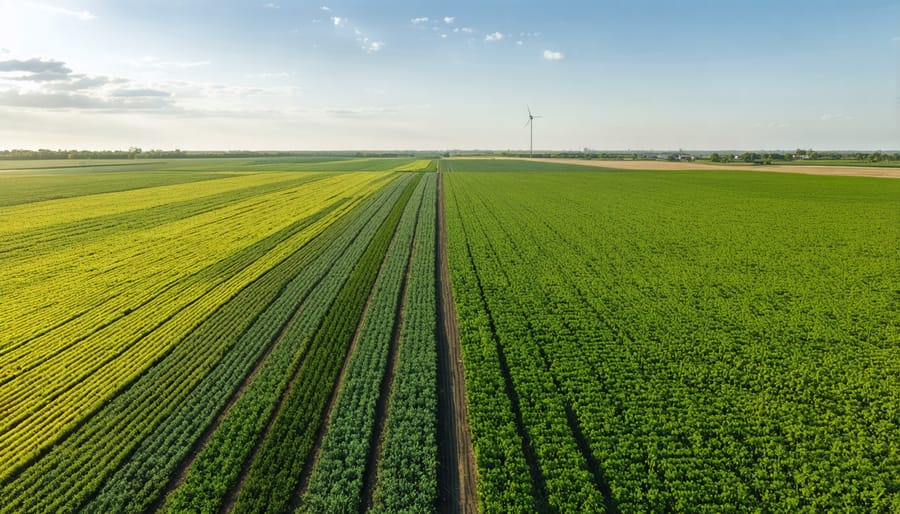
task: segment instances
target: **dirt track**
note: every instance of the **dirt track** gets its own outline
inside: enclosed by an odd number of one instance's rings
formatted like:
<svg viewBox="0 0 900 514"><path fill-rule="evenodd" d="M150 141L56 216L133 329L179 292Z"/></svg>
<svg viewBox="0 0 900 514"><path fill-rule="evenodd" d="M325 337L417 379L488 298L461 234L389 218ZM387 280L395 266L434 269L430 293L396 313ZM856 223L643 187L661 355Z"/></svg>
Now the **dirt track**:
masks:
<svg viewBox="0 0 900 514"><path fill-rule="evenodd" d="M466 397L463 365L460 350L457 321L450 280L444 204L443 175L438 173L438 239L437 243L438 263L437 276L439 287L438 304L438 414L439 418L438 435L439 459L438 479L440 484L439 499L440 512L465 513L477 513L477 501L475 485L475 464L466 411Z"/></svg>
<svg viewBox="0 0 900 514"><path fill-rule="evenodd" d="M725 170L791 173L842 176L852 176L890 178L900 178L900 168L877 167L803 165L775 165L753 166L727 165L717 166L706 164L685 162L653 161L592 160L572 159L517 159L541 162L581 165L595 167L635 170Z"/></svg>

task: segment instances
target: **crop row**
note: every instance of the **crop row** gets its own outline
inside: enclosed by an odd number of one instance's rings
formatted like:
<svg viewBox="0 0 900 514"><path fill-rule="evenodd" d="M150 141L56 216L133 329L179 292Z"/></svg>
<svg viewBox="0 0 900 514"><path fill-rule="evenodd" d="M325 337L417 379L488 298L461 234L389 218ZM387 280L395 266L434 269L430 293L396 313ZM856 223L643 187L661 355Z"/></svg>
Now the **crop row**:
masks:
<svg viewBox="0 0 900 514"><path fill-rule="evenodd" d="M169 510L184 511L207 511L216 510L230 490L237 486L236 481L281 401L292 377L305 358L310 346L310 339L370 242L390 212L394 203L406 186L401 180L391 185L389 194L380 198L377 211L365 217L366 225L352 241L346 251L338 256L323 255L320 264L330 266L330 270L310 292L287 325L281 328L276 346L237 399L222 418L218 427L190 465L184 483L169 496L166 505Z"/></svg>
<svg viewBox="0 0 900 514"><path fill-rule="evenodd" d="M0 388L0 411L8 413L0 430L0 443L8 450L0 455L6 469L15 466L104 401L108 396L159 358L217 308L270 268L310 240L344 211L338 207L319 220L316 213L329 204L309 203L286 222L272 219L272 227L259 233L260 219L254 220L252 209L238 218L217 218L221 226L191 223L190 230L209 233L198 238L179 222L166 226L179 225L179 231L164 230L160 235L177 236L181 244L163 244L164 238L134 254L135 276L126 278L125 269L104 271L102 275L119 274L124 280L117 290L99 292L87 277L70 297L72 302L58 301L60 305L82 302L81 297L100 296L107 300L62 326L3 356L3 366L14 371ZM286 237L263 255L243 251L248 245L239 238L248 232L257 232L256 241L273 234L282 234ZM313 220L304 230L284 232L298 217ZM279 213L257 204L262 220ZM365 194L374 184L357 182L357 194ZM185 263L184 269L171 267L166 258ZM220 248L229 258L224 259L209 250ZM107 241L111 246L106 252L114 252L114 241ZM143 270L140 263L146 263L151 270ZM307 192L322 194L318 188ZM234 233L227 233L230 226L234 226ZM29 325L27 314L22 323ZM331 186L339 191L340 183ZM188 243L198 244L189 250ZM153 253L159 247L161 256Z"/></svg>
<svg viewBox="0 0 900 514"><path fill-rule="evenodd" d="M386 377L389 356L398 318L397 313L402 307L400 298L410 258L411 247L426 182L420 181L404 211L369 300L353 346L353 352L347 364L343 380L330 415L315 468L310 476L308 489L302 500L305 511L316 512L359 511L364 499L362 495L367 462L372 449L377 407Z"/></svg>
<svg viewBox="0 0 900 514"><path fill-rule="evenodd" d="M14 496L21 502L59 502L58 506L77 505L101 483L123 457L151 433L144 446L152 445L155 440L164 439L173 445L166 452L183 451L184 439L180 434L179 446L171 442L172 434L178 434L183 421L174 422L175 417L191 419L184 433L197 429L195 423L208 422L209 410L221 406L234 386L272 338L265 336L266 325L273 324L272 316L286 309L286 303L308 294L352 239L361 224L375 214L377 198L366 206L339 219L321 235L274 267L220 308L129 387L113 399L74 432L3 488L5 492L15 491ZM106 490L116 491L119 485L125 489L146 486L129 482L130 473L146 473L160 463L153 458L144 460L134 456L123 477L111 480ZM279 238L273 236L267 247L262 240L251 253L269 251ZM294 231L309 223L305 220L299 220ZM164 417L176 408L180 410L164 422ZM171 458L171 454L159 454L160 461ZM202 389L192 389L203 378ZM136 496L133 500L138 504L144 497ZM9 507L17 511L16 503L10 502Z"/></svg>
<svg viewBox="0 0 900 514"><path fill-rule="evenodd" d="M436 428L437 422L437 374L435 269L436 263L436 176L430 175L424 179L425 190L417 225L406 293L404 321L397 358L397 367L392 389L381 457L379 461L373 508L375 512L430 512L435 508L438 493Z"/></svg>

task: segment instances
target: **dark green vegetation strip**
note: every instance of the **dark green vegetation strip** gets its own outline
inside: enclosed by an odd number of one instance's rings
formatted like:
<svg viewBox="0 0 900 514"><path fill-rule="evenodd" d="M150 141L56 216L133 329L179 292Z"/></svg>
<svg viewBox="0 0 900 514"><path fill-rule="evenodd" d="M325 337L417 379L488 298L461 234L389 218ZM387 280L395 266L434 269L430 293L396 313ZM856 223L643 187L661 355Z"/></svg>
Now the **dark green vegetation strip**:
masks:
<svg viewBox="0 0 900 514"><path fill-rule="evenodd" d="M234 508L236 512L283 512L288 509L313 443L316 429L321 421L322 415L355 329L406 204L421 176L417 175L409 184L368 246L313 337L309 347L309 353L299 369L296 382L287 394L283 407L278 412L249 469L245 486L239 491Z"/></svg>
<svg viewBox="0 0 900 514"><path fill-rule="evenodd" d="M0 491L0 497L16 499L0 504L0 513L27 510L55 511L72 509L86 501L103 483L114 469L147 437L143 447L152 446L159 438L172 444L144 462L134 460L145 457L141 449L126 467L138 468L120 472L107 486L101 499L117 510L122 498L138 489L145 489L128 500L136 506L148 501L149 491L168 478L166 472L191 443L199 425L209 424L209 416L227 400L229 393L272 339L271 330L279 315L283 317L291 304L306 295L353 239L360 226L373 216L388 192L378 192L367 203L338 220L319 236L242 290L131 384L13 480L7 480ZM245 266L284 239L327 213L328 209L296 223L204 271L198 279L208 279ZM192 415L175 409L189 405L200 409ZM202 386L192 392L202 378ZM134 473L140 480L132 481Z"/></svg>
<svg viewBox="0 0 900 514"><path fill-rule="evenodd" d="M425 178L425 190L415 235L413 251L406 292L405 314L398 355L397 368L390 399L390 408L386 424L381 459L378 463L377 483L373 508L374 512L430 512L435 508L438 493L437 474L437 443L436 439L437 405L436 293L435 288L436 244L436 176L430 175Z"/></svg>
<svg viewBox="0 0 900 514"><path fill-rule="evenodd" d="M304 510L311 512L358 512L363 504L363 485L368 457L372 452L377 407L386 377L393 336L402 320L396 319L401 306L401 298L425 183L420 182L404 211L371 295L365 315L359 328L355 349L347 365L343 383L336 399L323 440L317 464L311 475L307 493L302 499Z"/></svg>
<svg viewBox="0 0 900 514"><path fill-rule="evenodd" d="M481 505L485 511L509 510L510 491L546 490L547 508L567 510L576 503L603 496L603 503L589 508L626 511L783 510L892 512L900 506L900 313L900 268L896 264L900 183L890 180L732 172L464 173L453 163L454 172L446 174L454 292L458 303ZM488 391L502 391L505 371L513 387L505 401L486 397ZM531 446L541 481L521 468ZM520 412L524 446L515 441L516 403ZM565 456L580 457L582 464L574 467Z"/></svg>

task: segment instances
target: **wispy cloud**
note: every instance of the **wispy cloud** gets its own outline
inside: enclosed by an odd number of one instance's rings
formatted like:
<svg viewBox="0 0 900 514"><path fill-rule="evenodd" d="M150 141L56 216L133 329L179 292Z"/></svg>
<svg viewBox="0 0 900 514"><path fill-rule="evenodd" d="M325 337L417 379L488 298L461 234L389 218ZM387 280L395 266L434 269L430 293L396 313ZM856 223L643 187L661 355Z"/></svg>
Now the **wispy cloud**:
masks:
<svg viewBox="0 0 900 514"><path fill-rule="evenodd" d="M367 36L359 27L349 25L349 18L338 16L332 16L331 18L333 26L338 29L343 29L346 27L352 27L353 36L362 51L369 54L380 52L385 47L385 43L382 41L375 40ZM328 10L331 11L330 7Z"/></svg>
<svg viewBox="0 0 900 514"><path fill-rule="evenodd" d="M320 6L320 10L327 12L331 12L332 10L329 6L325 5Z"/></svg>
<svg viewBox="0 0 900 514"><path fill-rule="evenodd" d="M264 5L265 8L275 9L279 9L280 7L280 5L276 3L272 2L269 2L265 4Z"/></svg>
<svg viewBox="0 0 900 514"><path fill-rule="evenodd" d="M0 92L0 105L12 107L19 107L39 109L62 110L147 111L153 111L178 110L168 97L162 97L143 96L137 97L102 97L84 94L44 92L20 92L11 90Z"/></svg>
<svg viewBox="0 0 900 514"><path fill-rule="evenodd" d="M896 41L900 41L900 36L896 36L892 38L891 41L898 42Z"/></svg>
<svg viewBox="0 0 900 514"><path fill-rule="evenodd" d="M425 23L429 21L429 17L416 17L409 20L414 24L418 24Z"/></svg>
<svg viewBox="0 0 900 514"><path fill-rule="evenodd" d="M502 40L504 37L502 33L498 32L494 32L487 35L485 37L484 41L487 42L494 42Z"/></svg>
<svg viewBox="0 0 900 514"><path fill-rule="evenodd" d="M68 78L72 71L65 63L53 60L45 60L34 58L26 60L14 60L0 61L0 73L11 73L15 75L9 77L15 80L19 80L39 82L64 80Z"/></svg>
<svg viewBox="0 0 900 514"><path fill-rule="evenodd" d="M517 46L522 46L524 45L524 41L520 40L517 40L516 43Z"/></svg>
<svg viewBox="0 0 900 514"><path fill-rule="evenodd" d="M564 54L558 51L544 50L543 55L544 60L557 61L564 59Z"/></svg>
<svg viewBox="0 0 900 514"><path fill-rule="evenodd" d="M10 50L6 48L0 48L0 55L5 54L11 53L10 52Z"/></svg>
<svg viewBox="0 0 900 514"><path fill-rule="evenodd" d="M86 10L77 11L57 6L44 4L40 4L40 8L49 13L67 16L75 18L81 21L91 21L96 19L96 16L90 12Z"/></svg>
<svg viewBox="0 0 900 514"><path fill-rule="evenodd" d="M820 120L824 122L844 120L849 120L853 118L842 113L825 113L820 116Z"/></svg>
<svg viewBox="0 0 900 514"><path fill-rule="evenodd" d="M467 33L473 33L474 31L474 29L470 27L463 27L459 30L462 32Z"/></svg>
<svg viewBox="0 0 900 514"><path fill-rule="evenodd" d="M445 16L443 19L443 21L447 24L453 24L455 20L455 17L451 16Z"/></svg>

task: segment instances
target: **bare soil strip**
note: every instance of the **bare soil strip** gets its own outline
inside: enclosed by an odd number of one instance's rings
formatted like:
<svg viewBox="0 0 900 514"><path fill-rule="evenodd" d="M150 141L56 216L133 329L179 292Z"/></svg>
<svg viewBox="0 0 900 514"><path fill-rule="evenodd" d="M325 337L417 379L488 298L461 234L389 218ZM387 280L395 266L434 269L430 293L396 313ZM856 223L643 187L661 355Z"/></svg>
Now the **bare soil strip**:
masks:
<svg viewBox="0 0 900 514"><path fill-rule="evenodd" d="M439 458L438 479L440 486L438 506L441 512L462 513L477 513L477 507L475 461L470 432L468 426L464 372L460 349L456 312L451 288L447 244L443 182L443 172L438 174L437 192L438 198L437 265L436 274L439 288L437 293L438 311L438 433Z"/></svg>
<svg viewBox="0 0 900 514"><path fill-rule="evenodd" d="M633 170L720 170L753 171L808 174L838 176L847 176L889 178L900 178L900 168L884 167L840 166L816 165L722 165L718 166L702 163L636 160L637 161L617 160L592 160L555 158L541 159L523 159L518 160L553 163L581 165L585 166Z"/></svg>

